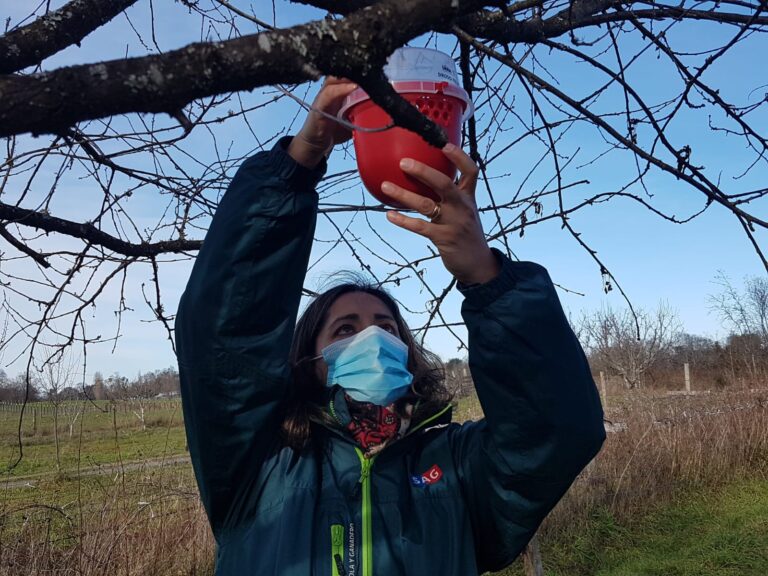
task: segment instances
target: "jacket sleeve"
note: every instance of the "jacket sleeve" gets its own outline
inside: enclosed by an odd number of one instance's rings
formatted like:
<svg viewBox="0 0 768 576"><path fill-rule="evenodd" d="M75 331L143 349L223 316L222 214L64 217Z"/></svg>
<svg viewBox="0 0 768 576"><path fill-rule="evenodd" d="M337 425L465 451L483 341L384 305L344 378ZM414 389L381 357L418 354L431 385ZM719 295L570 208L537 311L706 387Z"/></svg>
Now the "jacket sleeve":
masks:
<svg viewBox="0 0 768 576"><path fill-rule="evenodd" d="M285 151L289 138L284 138L269 152L259 153L245 161L233 178L213 218L179 306L175 329L185 423L190 454L202 499L215 534L237 524L254 510L256 494L249 489L270 449L275 447L280 425L280 408L290 373L288 357L316 222L317 196L314 188L325 169L325 163L311 171L296 163Z"/></svg>
<svg viewBox="0 0 768 576"><path fill-rule="evenodd" d="M473 528L478 568L482 572L501 569L517 557L547 514L563 495L577 475L599 450L605 437L601 404L583 351L568 323L546 270L537 264L526 262L512 262L497 251L502 262L501 273L489 283L461 289L465 296L461 311L468 330L469 364L485 419L452 428L452 448Z"/></svg>

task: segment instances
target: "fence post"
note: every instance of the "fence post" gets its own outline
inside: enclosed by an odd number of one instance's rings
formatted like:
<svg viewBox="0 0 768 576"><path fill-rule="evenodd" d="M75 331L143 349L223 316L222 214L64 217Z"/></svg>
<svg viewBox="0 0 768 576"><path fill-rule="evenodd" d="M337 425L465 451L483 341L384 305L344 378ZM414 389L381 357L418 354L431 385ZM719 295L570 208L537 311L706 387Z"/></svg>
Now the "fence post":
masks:
<svg viewBox="0 0 768 576"><path fill-rule="evenodd" d="M689 363L685 362L684 365L685 387L686 393L689 394L691 393L691 385L690 376Z"/></svg>
<svg viewBox="0 0 768 576"><path fill-rule="evenodd" d="M528 544L523 555L525 575L528 576L544 576L544 572L540 549L538 539L538 534L535 534Z"/></svg>
<svg viewBox="0 0 768 576"><path fill-rule="evenodd" d="M599 375L600 377L600 382L602 401L603 405L605 406L607 402L607 393L605 375L603 371L600 371Z"/></svg>
<svg viewBox="0 0 768 576"><path fill-rule="evenodd" d="M32 432L32 436L36 436L37 432L37 409L35 406L32 411L33 420L33 424L32 428L33 428Z"/></svg>

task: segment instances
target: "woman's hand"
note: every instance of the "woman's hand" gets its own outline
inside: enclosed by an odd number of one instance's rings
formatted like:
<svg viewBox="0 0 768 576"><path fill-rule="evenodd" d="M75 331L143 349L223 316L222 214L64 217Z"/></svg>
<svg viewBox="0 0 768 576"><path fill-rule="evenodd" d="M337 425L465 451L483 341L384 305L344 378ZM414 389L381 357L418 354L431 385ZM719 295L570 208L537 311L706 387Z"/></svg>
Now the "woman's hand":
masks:
<svg viewBox="0 0 768 576"><path fill-rule="evenodd" d="M328 114L335 116L340 109L345 97L358 86L346 79L328 76L316 97L312 105L314 109L309 112L302 128L291 142L288 148L288 154L299 163L308 168L314 168L319 164L323 157L327 155L336 144L349 140L352 136L351 130L315 111L320 110Z"/></svg>
<svg viewBox="0 0 768 576"><path fill-rule="evenodd" d="M486 242L475 201L475 190L479 169L465 152L455 145L447 144L442 152L455 164L461 174L458 184L442 173L420 162L405 158L401 161L401 170L429 186L441 199L438 203L386 181L382 185L382 191L403 205L431 218L431 221L409 217L394 211L387 212L388 219L396 225L430 239L437 248L445 267L462 284L484 283L494 278L499 272L499 264Z"/></svg>

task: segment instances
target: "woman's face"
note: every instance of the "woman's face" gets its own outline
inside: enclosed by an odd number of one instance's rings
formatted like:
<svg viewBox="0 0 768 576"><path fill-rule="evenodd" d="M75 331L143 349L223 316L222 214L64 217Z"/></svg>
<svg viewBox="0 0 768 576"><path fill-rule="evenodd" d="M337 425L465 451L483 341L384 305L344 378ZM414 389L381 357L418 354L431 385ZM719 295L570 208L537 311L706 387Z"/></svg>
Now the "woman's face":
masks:
<svg viewBox="0 0 768 576"><path fill-rule="evenodd" d="M315 342L315 355L320 355L323 348L334 342L351 336L371 326L377 326L384 330L389 332L400 338L400 334L395 320L388 308L379 298L365 292L351 292L340 295L329 308L326 319L319 332ZM316 364L320 381L324 382L327 377L327 366L321 357Z"/></svg>

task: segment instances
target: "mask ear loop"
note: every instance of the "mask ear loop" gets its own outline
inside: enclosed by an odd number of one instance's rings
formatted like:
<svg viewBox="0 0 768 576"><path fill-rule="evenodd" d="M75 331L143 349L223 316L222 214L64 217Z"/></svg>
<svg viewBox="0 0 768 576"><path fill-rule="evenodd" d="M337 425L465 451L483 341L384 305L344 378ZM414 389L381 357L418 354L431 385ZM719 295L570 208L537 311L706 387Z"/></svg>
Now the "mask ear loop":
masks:
<svg viewBox="0 0 768 576"><path fill-rule="evenodd" d="M307 356L299 360L295 363L295 367L297 367L302 364L306 362L312 362L317 360L323 358L322 354L313 357Z"/></svg>
<svg viewBox="0 0 768 576"><path fill-rule="evenodd" d="M306 356L300 359L292 366L291 371L293 372L301 367L305 364L313 362L324 357L322 354L313 357L309 356Z"/></svg>

